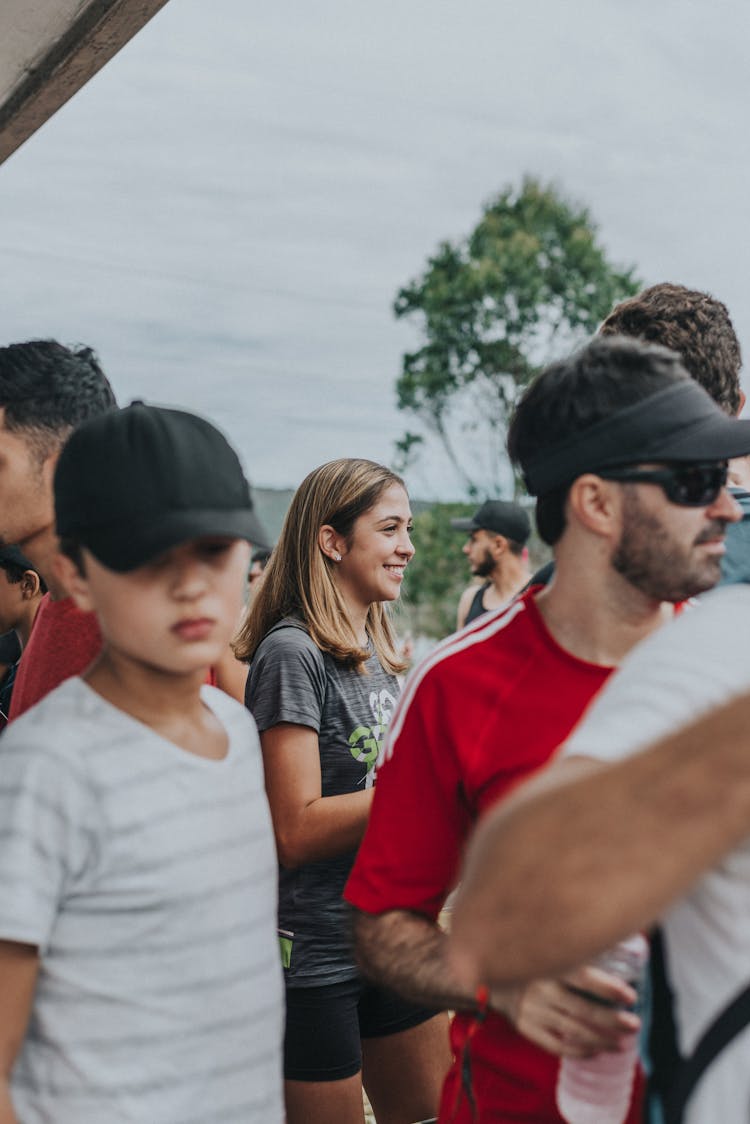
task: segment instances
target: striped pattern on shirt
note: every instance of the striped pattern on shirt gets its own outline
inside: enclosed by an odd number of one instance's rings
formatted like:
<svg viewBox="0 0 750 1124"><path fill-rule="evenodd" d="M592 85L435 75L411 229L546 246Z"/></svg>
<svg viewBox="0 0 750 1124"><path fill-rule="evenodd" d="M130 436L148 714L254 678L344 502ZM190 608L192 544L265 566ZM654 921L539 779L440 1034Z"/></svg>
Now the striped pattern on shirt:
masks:
<svg viewBox="0 0 750 1124"><path fill-rule="evenodd" d="M244 708L216 689L204 686L202 696L228 731L229 751L220 762L188 753L102 699L81 680L71 678L9 728L0 745L0 938L39 946L40 972L31 1021L12 1076L13 1103L23 1124L119 1124L208 1124L212 1121L275 1124L282 1120L280 1064L283 1009L276 927L276 862L256 728Z"/></svg>

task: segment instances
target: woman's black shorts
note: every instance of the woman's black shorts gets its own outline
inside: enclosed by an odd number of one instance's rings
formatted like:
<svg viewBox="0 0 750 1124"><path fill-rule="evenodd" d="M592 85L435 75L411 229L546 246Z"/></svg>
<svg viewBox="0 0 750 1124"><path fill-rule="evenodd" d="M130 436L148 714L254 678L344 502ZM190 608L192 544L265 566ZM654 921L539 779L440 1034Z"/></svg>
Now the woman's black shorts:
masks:
<svg viewBox="0 0 750 1124"><path fill-rule="evenodd" d="M390 1036L418 1025L434 1016L436 1012L409 1003L386 989L366 983L360 977L339 983L321 986L286 988L286 1029L284 1047L284 1077L290 1080L322 1082L338 1080L355 1075L362 1066L361 1039Z"/></svg>

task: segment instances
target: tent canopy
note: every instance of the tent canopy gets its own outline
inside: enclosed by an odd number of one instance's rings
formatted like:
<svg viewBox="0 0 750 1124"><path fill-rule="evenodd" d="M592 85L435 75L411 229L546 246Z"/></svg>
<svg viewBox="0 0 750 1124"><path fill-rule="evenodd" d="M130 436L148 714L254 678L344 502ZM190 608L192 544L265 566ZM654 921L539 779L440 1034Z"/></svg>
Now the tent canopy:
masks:
<svg viewBox="0 0 750 1124"><path fill-rule="evenodd" d="M0 164L43 124L140 30L168 0L3 0L0 4Z"/></svg>

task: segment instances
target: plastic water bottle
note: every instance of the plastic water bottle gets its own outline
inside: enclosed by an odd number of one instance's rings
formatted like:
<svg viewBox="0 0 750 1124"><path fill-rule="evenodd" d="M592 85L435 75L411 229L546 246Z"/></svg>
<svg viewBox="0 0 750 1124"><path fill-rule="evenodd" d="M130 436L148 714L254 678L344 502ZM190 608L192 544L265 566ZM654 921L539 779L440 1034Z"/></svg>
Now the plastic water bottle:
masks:
<svg viewBox="0 0 750 1124"><path fill-rule="evenodd" d="M560 1065L556 1095L559 1112L568 1124L624 1124L629 1108L638 1058L638 1032L634 1032L626 1037L617 1053L606 1051L587 1058L563 1058ZM636 934L618 944L593 962L595 966L622 979L640 992L649 953L648 941L640 934Z"/></svg>

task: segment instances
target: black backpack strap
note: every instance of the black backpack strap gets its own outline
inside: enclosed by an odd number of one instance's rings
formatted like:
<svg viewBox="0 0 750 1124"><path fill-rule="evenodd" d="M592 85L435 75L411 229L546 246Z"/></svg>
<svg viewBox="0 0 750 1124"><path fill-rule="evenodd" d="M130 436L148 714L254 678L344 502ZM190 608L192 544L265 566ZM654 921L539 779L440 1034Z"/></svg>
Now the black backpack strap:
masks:
<svg viewBox="0 0 750 1124"><path fill-rule="evenodd" d="M651 989L651 1003L648 1051L650 1062L650 1072L648 1080L648 1098L662 1100L675 1083L679 1072L684 1062L679 1052L674 1011L674 996L669 982L663 933L657 928L650 935L650 951L649 970Z"/></svg>
<svg viewBox="0 0 750 1124"><path fill-rule="evenodd" d="M750 985L748 985L724 1008L702 1036L691 1056L685 1060L663 1103L665 1124L681 1124L686 1105L701 1077L716 1058L750 1023Z"/></svg>

